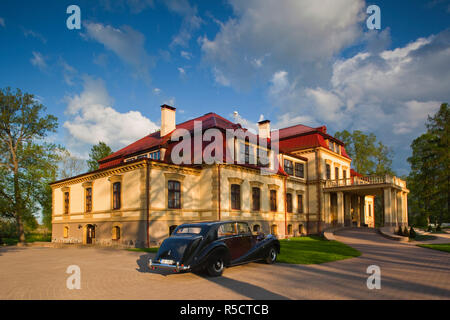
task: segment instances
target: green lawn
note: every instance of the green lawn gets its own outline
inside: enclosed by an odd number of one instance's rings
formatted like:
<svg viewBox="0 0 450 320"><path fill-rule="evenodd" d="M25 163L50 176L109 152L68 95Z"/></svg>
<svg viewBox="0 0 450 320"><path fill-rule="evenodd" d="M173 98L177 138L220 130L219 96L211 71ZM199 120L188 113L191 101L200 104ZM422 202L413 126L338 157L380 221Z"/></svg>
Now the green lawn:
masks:
<svg viewBox="0 0 450 320"><path fill-rule="evenodd" d="M316 264L340 260L360 256L361 252L337 241L330 241L317 236L310 236L306 237L295 237L293 238L280 240L281 248L281 252L277 260L278 262L296 264Z"/></svg>
<svg viewBox="0 0 450 320"><path fill-rule="evenodd" d="M359 251L337 241L329 241L323 238L316 236L310 236L306 237L300 237L290 238L290 240L280 240L281 252L277 259L278 262L296 264L315 264L340 260L360 256L361 254ZM157 253L158 248L129 248L128 251Z"/></svg>
<svg viewBox="0 0 450 320"><path fill-rule="evenodd" d="M47 235L39 233L30 233L25 235L25 242L29 243L34 242L51 242L51 234L47 234ZM0 241L0 245L16 245L18 242L18 238L1 238Z"/></svg>
<svg viewBox="0 0 450 320"><path fill-rule="evenodd" d="M420 247L428 248L441 251L448 252L450 253L450 243L448 244L422 244L416 245Z"/></svg>

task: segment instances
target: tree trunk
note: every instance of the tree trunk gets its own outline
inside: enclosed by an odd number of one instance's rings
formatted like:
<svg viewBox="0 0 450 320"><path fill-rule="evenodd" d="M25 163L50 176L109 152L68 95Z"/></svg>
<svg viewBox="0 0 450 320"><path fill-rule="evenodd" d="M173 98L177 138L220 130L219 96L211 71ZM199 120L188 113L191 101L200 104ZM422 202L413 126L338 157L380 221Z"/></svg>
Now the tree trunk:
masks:
<svg viewBox="0 0 450 320"><path fill-rule="evenodd" d="M14 172L14 191L15 209L15 213L18 230L18 235L20 244L25 242L25 240L24 227L22 217L22 213L20 191L18 175L18 172Z"/></svg>

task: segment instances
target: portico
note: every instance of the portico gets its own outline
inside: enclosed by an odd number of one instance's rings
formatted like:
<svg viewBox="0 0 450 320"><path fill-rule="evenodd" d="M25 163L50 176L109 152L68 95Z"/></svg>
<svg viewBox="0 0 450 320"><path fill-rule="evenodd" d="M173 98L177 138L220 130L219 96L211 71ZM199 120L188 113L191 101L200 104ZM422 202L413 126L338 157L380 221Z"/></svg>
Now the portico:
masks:
<svg viewBox="0 0 450 320"><path fill-rule="evenodd" d="M374 201L375 197L382 197L383 211L381 217L381 221L376 221L377 225L382 226L390 226L395 227L408 225L407 206L407 195L409 191L406 187L406 182L397 177L387 175L385 176L374 176L364 177L354 176L350 178L334 180L328 180L324 182L323 194L324 204L324 217L325 223L331 227L346 226L354 226L358 227L362 226L375 227Z"/></svg>

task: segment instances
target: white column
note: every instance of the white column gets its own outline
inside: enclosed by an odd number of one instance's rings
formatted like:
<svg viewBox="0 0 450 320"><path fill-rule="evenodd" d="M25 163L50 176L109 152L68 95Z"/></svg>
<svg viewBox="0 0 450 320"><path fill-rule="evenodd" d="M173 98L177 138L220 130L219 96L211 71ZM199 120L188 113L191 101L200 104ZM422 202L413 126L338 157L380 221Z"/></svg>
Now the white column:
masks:
<svg viewBox="0 0 450 320"><path fill-rule="evenodd" d="M384 194L384 216L385 226L392 226L392 202L391 192L390 188L387 188L383 190Z"/></svg>

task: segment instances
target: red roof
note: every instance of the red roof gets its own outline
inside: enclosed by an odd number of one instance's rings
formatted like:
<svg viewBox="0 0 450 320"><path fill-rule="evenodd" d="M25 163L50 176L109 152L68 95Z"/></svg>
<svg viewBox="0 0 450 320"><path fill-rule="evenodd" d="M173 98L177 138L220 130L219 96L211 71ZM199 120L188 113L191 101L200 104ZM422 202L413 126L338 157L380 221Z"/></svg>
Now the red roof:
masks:
<svg viewBox="0 0 450 320"><path fill-rule="evenodd" d="M357 172L353 169L351 167L350 172L351 177L357 176L359 177L363 177L363 175Z"/></svg>

